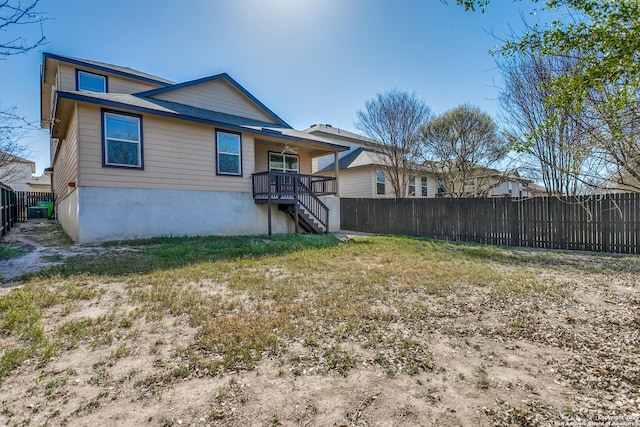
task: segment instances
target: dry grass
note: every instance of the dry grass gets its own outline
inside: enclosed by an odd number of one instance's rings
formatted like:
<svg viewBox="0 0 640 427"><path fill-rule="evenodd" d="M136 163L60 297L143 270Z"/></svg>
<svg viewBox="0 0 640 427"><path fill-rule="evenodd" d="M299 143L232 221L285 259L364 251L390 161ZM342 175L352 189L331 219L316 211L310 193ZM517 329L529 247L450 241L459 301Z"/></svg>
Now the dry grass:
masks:
<svg viewBox="0 0 640 427"><path fill-rule="evenodd" d="M0 299L0 379L3 389L17 383L21 376L37 374L40 379L31 388L38 411L26 411L9 398L2 403L7 409L0 418L9 423L27 422L86 423L104 408L157 397L185 381L241 377L244 372L259 372L265 364L275 363L279 377L311 375L347 377L364 368L391 378L414 379L419 385L432 379L467 384L469 389L497 400L496 407L476 407L484 424L538 425L544 420L566 420L579 415L591 417L599 410L627 414L640 411L639 360L638 274L640 266L637 258L504 249L398 237L357 238L342 243L330 236L279 236L275 238L193 238L159 239L127 243L137 250L110 257L68 259L65 264L30 276L23 287L3 292ZM499 379L499 367L516 368L500 358L495 349L526 344L558 349L558 359L547 362L571 406L570 413L550 399L531 400L526 384ZM241 419L218 404L229 400L226 393L204 411L181 414L208 423L241 424ZM449 366L438 348L441 339L451 343L456 351L474 353L482 363L474 370ZM71 378L82 376L75 368L60 362L81 352L88 360L83 383L91 398L70 398ZM603 342L590 342L589 330L603 334L615 319L616 351ZM596 368L616 380L609 392L601 393L598 381L590 376ZM234 384L227 389L236 404L249 405L252 396ZM586 291L608 296L613 305L604 307L584 296ZM442 395L433 384L423 392L425 402L438 403ZM171 424L173 417L150 417L149 424ZM300 422L319 416L308 408ZM617 396L620 405L609 405L610 396ZM519 403L505 398L512 393L521 398ZM363 397L369 407L378 398ZM353 412L344 417L353 422ZM287 422L297 424L292 414Z"/></svg>

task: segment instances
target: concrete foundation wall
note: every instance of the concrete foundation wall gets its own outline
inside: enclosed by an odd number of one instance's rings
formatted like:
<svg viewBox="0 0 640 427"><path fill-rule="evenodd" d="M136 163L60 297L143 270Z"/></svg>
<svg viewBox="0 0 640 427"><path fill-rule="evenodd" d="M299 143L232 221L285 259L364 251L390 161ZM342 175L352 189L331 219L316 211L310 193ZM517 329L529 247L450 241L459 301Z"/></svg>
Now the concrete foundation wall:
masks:
<svg viewBox="0 0 640 427"><path fill-rule="evenodd" d="M72 192L65 198L57 204L56 211L56 217L64 230L71 239L77 242L79 241L79 229L78 216L79 210L78 199L79 189Z"/></svg>
<svg viewBox="0 0 640 427"><path fill-rule="evenodd" d="M207 235L251 235L268 234L268 215L267 206L255 204L251 193L172 190L83 187L77 189L80 214L76 221L79 225L79 230L74 235L67 231L74 240L81 243L131 239L158 236ZM293 220L274 205L272 209L272 233L293 233L295 228ZM330 231L338 230L340 226L340 199L336 197L322 197L323 202L330 208ZM67 214L66 209L60 219Z"/></svg>

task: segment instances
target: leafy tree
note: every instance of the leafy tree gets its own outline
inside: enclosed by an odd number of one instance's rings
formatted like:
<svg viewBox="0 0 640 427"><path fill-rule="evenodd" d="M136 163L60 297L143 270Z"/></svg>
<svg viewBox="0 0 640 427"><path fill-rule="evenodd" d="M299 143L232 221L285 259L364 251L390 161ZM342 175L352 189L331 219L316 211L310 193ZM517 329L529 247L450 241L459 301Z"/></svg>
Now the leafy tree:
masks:
<svg viewBox="0 0 640 427"><path fill-rule="evenodd" d="M377 94L376 98L366 101L364 110L357 111L357 121L354 125L367 136L381 143L382 158L385 163L385 173L389 180L396 197L407 197L409 177L415 169L421 158L421 150L422 146L418 136L419 129L430 117L430 108L413 93L402 92L395 89L381 94Z"/></svg>
<svg viewBox="0 0 640 427"><path fill-rule="evenodd" d="M560 120L563 112L572 111L578 113L587 108L592 108L601 113L608 116L637 108L639 101L640 75L640 2L636 0L605 1L599 0L530 0L541 5L541 10L563 15L563 20L558 19L546 24L532 26L522 37L508 41L494 54L510 55L521 54L530 57L570 57L576 59L576 72L554 76L550 83L553 88L545 103L553 112L547 125ZM458 5L464 6L466 10L480 9L483 13L490 0L455 0ZM594 93L606 92L607 96L599 98L599 102L590 104ZM611 128L614 139L624 130Z"/></svg>
<svg viewBox="0 0 640 427"><path fill-rule="evenodd" d="M495 179L497 171L493 169L504 159L510 150L510 145L501 135L493 119L477 107L465 104L448 111L441 115L433 118L421 128L425 157L427 161L424 165L439 179L441 189L446 196L454 197L484 196L493 188L501 183Z"/></svg>

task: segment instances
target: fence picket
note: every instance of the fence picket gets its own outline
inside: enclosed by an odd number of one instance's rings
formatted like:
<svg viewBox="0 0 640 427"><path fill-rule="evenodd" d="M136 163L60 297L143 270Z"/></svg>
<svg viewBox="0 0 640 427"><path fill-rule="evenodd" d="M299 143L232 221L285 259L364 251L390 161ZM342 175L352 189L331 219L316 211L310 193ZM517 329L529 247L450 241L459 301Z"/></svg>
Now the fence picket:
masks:
<svg viewBox="0 0 640 427"><path fill-rule="evenodd" d="M640 224L640 193L629 193L574 197L540 197L525 199L498 198L490 199L454 199L446 198L424 199L341 199L341 229L377 233L400 234L435 238L443 240L476 242L488 244L640 254L640 242L638 235Z"/></svg>

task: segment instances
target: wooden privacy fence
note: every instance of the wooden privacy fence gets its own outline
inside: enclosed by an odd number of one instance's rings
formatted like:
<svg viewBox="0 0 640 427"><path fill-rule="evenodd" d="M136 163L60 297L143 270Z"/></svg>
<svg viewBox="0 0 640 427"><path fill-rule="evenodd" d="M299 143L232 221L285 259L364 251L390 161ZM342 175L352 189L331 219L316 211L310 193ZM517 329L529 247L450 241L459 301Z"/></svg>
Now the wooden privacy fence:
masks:
<svg viewBox="0 0 640 427"><path fill-rule="evenodd" d="M16 192L10 188L0 183L0 236L6 235L14 225L17 219L17 201Z"/></svg>
<svg viewBox="0 0 640 427"><path fill-rule="evenodd" d="M570 197L540 197L521 199L504 198L432 199L341 199L341 229L355 231L428 237L442 240L471 242L498 245L640 254L640 193L626 193L590 196Z"/></svg>
<svg viewBox="0 0 640 427"><path fill-rule="evenodd" d="M38 202L55 202L54 193L50 192L40 192L16 191L17 205L17 220L22 222L27 221L28 217L28 207L36 206Z"/></svg>

